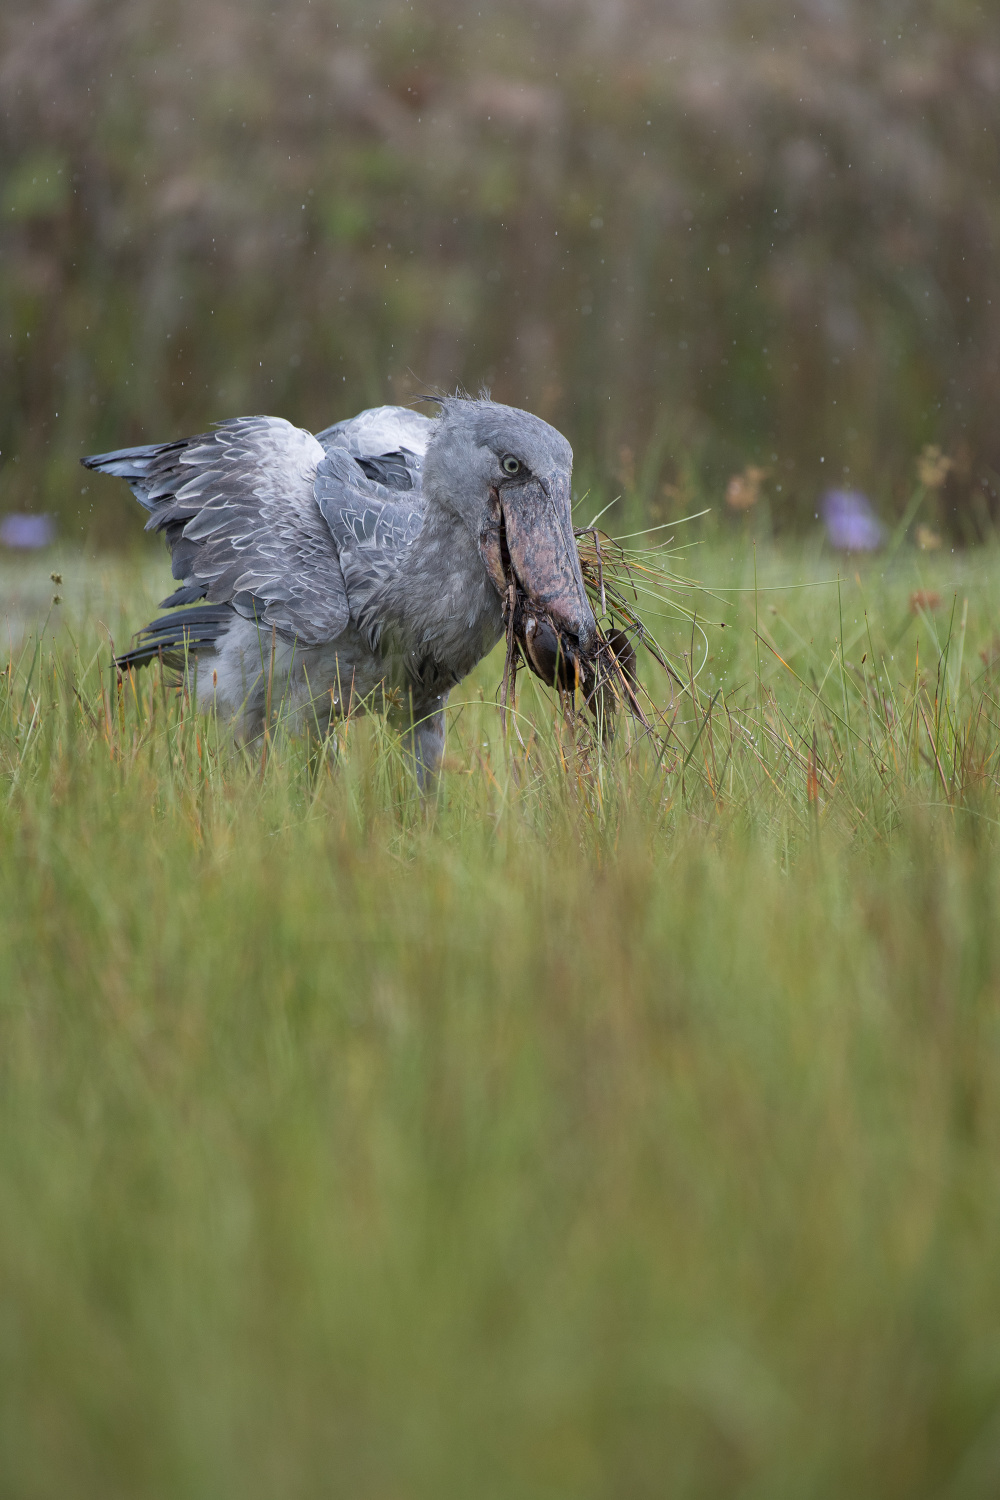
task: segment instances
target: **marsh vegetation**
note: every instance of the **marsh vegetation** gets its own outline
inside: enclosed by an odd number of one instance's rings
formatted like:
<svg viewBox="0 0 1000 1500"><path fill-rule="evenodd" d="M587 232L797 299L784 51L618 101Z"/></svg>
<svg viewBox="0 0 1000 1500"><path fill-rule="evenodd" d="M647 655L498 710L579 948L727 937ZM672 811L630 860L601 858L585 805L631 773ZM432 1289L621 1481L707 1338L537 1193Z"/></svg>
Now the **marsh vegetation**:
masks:
<svg viewBox="0 0 1000 1500"><path fill-rule="evenodd" d="M421 803L396 745L368 718L319 743L273 734L269 756L247 756L152 671L116 686L107 664L162 591L162 572L113 561L16 571L23 625L0 683L0 1310L0 1485L9 1496L561 1495L964 1496L996 1493L997 1151L1000 1146L996 817L1000 735L995 552L913 554L856 566L787 549L737 550L720 538L675 560L693 583L646 607L678 668L695 645L686 688L639 666L670 727L660 756L637 739L578 744L553 695L522 675L518 704L524 748L499 725L500 649L452 700L446 773L435 801Z"/></svg>

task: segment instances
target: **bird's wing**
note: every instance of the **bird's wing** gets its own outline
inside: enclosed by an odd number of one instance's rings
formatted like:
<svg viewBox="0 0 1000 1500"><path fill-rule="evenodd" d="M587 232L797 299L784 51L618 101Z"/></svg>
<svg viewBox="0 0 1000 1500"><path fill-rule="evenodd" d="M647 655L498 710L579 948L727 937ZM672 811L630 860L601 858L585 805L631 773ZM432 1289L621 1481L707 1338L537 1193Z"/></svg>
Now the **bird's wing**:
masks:
<svg viewBox="0 0 1000 1500"><path fill-rule="evenodd" d="M372 612L382 585L390 582L397 574L402 556L420 532L425 512L423 495L416 486L401 493L369 476L364 459L355 458L343 448L331 447L317 467L315 492L317 504L335 540L350 602L352 618L368 635L373 647L377 645L382 621Z"/></svg>
<svg viewBox="0 0 1000 1500"><path fill-rule="evenodd" d="M127 478L140 502L151 512L147 530L164 532L172 553L172 572L182 585L164 604L173 606L201 600L231 603L239 612L311 645L336 639L349 622L350 609L335 539L317 503L315 488L317 466L324 458L324 448L312 435L277 417L252 417L222 422L213 432L184 441L96 456L84 461L88 467Z"/></svg>
<svg viewBox="0 0 1000 1500"><path fill-rule="evenodd" d="M424 455L435 425L433 420L404 407L386 406L365 410L356 416L333 425L318 434L317 438L328 454L338 451L350 453L368 478L389 489L400 491L420 490Z"/></svg>
<svg viewBox="0 0 1000 1500"><path fill-rule="evenodd" d="M353 417L337 423L317 434L317 439L327 452L336 449L344 449L356 458L367 458L403 452L422 461L436 424L435 420L402 406L384 406L365 410Z"/></svg>

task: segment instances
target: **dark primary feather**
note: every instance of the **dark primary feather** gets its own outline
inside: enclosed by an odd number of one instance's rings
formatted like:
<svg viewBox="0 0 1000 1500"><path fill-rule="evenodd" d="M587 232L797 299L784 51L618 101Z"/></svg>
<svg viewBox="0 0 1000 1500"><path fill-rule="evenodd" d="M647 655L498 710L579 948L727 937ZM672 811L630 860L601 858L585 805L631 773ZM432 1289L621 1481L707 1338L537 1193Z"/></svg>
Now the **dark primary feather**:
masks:
<svg viewBox="0 0 1000 1500"><path fill-rule="evenodd" d="M81 462L86 468L126 479L138 501L148 510L153 510L149 495L150 487L156 482L151 472L154 461L162 472L169 464L171 457L187 446L187 440L180 440L171 443L128 448L83 458Z"/></svg>
<svg viewBox="0 0 1000 1500"><path fill-rule="evenodd" d="M174 608L192 603L205 597L205 587L201 582L189 585L183 585L167 597L160 601L160 608Z"/></svg>
<svg viewBox="0 0 1000 1500"><path fill-rule="evenodd" d="M186 657L194 657L199 650L214 646L233 618L231 607L219 604L190 609L178 614L159 618L138 632L134 646L116 658L116 665L122 670L137 668L159 659L172 668L183 667Z"/></svg>
<svg viewBox="0 0 1000 1500"><path fill-rule="evenodd" d="M355 461L368 478L388 488L403 491L412 490L419 482L421 461L417 456L404 450L398 452L372 457L355 456Z"/></svg>

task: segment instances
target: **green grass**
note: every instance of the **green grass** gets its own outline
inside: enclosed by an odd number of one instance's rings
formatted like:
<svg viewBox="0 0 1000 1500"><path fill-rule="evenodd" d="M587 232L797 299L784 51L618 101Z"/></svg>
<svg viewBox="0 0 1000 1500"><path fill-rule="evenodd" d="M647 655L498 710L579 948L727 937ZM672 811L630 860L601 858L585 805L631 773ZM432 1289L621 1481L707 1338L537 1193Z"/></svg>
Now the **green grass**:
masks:
<svg viewBox="0 0 1000 1500"><path fill-rule="evenodd" d="M63 560L62 602L48 613L48 566L2 573L12 652L0 694L0 1492L6 1497L385 1497L691 1497L984 1500L1000 1492L1000 975L995 625L1000 556L920 556L839 567L827 557L771 551L752 550L716 543L686 564L707 585L678 597L706 623L708 661L670 710L667 749L575 747L548 694L524 686L520 746L504 747L496 706L497 658L454 694L447 771L436 802L420 804L396 747L376 723L357 722L321 746L275 734L263 766L148 674L116 693L107 673L109 631L121 645L164 590L165 569ZM688 620L657 621L685 679L706 653ZM912 614L913 590L939 591L940 606Z"/></svg>

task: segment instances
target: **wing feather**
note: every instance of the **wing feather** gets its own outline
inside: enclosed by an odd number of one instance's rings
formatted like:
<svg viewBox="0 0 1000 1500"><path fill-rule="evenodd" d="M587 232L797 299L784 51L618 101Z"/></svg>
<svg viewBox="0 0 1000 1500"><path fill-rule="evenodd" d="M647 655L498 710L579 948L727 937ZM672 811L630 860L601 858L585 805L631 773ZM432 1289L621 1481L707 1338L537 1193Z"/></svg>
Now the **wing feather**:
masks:
<svg viewBox="0 0 1000 1500"><path fill-rule="evenodd" d="M316 438L328 452L336 448L346 449L354 457L378 457L403 450L422 461L436 424L434 420L403 406L384 406L365 410L353 417L337 423L319 433Z"/></svg>
<svg viewBox="0 0 1000 1500"><path fill-rule="evenodd" d="M353 618L375 649L383 626L376 607L381 587L397 575L402 556L419 534L425 514L423 494L418 490L398 491L369 478L352 455L343 449L331 448L316 468L316 500L336 542Z"/></svg>
<svg viewBox="0 0 1000 1500"><path fill-rule="evenodd" d="M222 422L214 431L179 442L116 451L84 460L85 466L125 478L150 515L146 530L163 532L172 551L172 571L180 586L163 606L228 603L240 613L312 645L335 640L352 618L377 646L382 621L377 617L380 588L395 575L401 557L420 531L425 511L420 472L434 421L403 407L371 408L314 436L277 417L251 417Z"/></svg>
<svg viewBox="0 0 1000 1500"><path fill-rule="evenodd" d="M315 500L314 487L317 463L324 458L324 448L312 435L277 417L252 417L222 422L214 431L183 442L129 450L85 460L87 466L127 478L141 503L151 512L146 530L163 532L172 550L172 572L181 585L171 602L231 603L238 611L311 645L336 639L349 622L350 609L335 542Z"/></svg>

